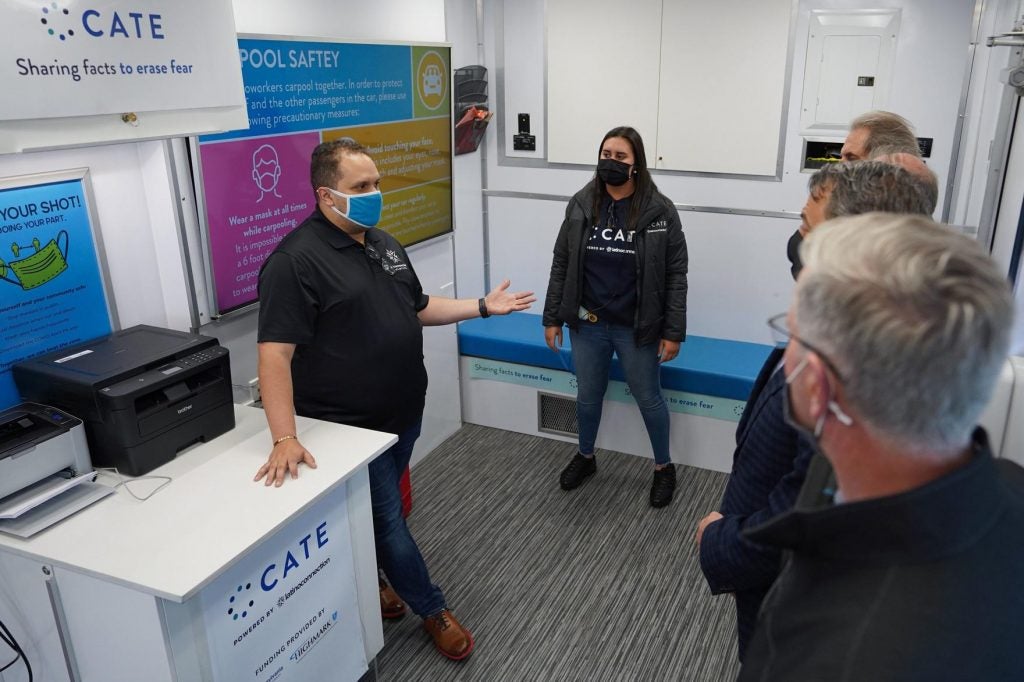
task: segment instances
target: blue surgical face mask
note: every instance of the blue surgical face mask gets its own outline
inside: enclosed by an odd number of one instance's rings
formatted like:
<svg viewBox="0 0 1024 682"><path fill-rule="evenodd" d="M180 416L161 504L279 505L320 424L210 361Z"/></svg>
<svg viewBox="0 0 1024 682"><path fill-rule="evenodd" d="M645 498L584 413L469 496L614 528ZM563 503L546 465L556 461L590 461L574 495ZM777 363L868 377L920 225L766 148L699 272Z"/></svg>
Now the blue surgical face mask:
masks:
<svg viewBox="0 0 1024 682"><path fill-rule="evenodd" d="M367 193L350 195L330 188L325 188L337 197L343 197L347 200L348 212L343 212L335 206L331 207L338 215L360 227L367 229L375 227L380 221L383 206L382 195L378 189Z"/></svg>

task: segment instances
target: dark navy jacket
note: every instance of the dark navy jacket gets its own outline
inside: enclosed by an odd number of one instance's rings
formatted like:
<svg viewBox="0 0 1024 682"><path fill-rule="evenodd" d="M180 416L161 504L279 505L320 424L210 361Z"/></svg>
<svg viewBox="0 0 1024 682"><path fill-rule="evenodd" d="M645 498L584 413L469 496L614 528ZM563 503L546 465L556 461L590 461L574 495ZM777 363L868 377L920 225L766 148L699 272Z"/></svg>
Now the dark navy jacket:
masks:
<svg viewBox="0 0 1024 682"><path fill-rule="evenodd" d="M978 428L973 438L973 457L968 464L928 484L897 495L835 505L804 501L819 496L809 476L808 487L792 511L747 534L754 540L787 552L788 561L765 603L740 676L741 681L895 680L933 682L1024 680L1024 590L1021 586L1021 567L1024 561L1024 469L1010 461L992 458L984 431ZM816 456L813 468L828 462Z"/></svg>
<svg viewBox="0 0 1024 682"><path fill-rule="evenodd" d="M781 553L778 548L760 544L744 537L742 531L762 524L792 508L801 489L814 448L783 420L783 401L786 397L784 372L776 369L781 361L783 348L772 352L761 369L737 429L737 445L734 455L733 469L719 510L725 518L707 526L703 534L700 549L701 567L713 595L733 591L736 601L739 656L743 661L746 645L752 636L761 602L780 571Z"/></svg>

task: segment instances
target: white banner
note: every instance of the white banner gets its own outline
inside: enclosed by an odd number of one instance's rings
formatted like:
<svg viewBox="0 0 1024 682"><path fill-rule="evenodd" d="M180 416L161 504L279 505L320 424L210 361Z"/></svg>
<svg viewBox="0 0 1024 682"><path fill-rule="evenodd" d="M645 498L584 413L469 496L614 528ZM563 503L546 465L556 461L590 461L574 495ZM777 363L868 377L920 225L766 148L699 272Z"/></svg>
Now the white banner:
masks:
<svg viewBox="0 0 1024 682"><path fill-rule="evenodd" d="M1 120L15 120L238 106L245 106L245 102L231 0L37 0L0 3L0 24L4 38L0 43L0 87L4 93Z"/></svg>
<svg viewBox="0 0 1024 682"><path fill-rule="evenodd" d="M344 488L340 488L249 553L246 558L200 592L214 681L303 682L311 680L357 680L367 669L355 589L355 580Z"/></svg>

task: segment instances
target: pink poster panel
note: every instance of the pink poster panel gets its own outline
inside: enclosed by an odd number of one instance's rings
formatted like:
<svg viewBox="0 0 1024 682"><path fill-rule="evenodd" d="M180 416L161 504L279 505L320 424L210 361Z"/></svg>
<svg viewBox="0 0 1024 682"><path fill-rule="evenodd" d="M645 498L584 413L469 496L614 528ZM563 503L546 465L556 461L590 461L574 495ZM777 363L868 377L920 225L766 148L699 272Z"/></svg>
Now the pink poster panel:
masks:
<svg viewBox="0 0 1024 682"><path fill-rule="evenodd" d="M217 309L222 313L257 300L258 273L262 263L283 237L300 224L315 208L314 194L310 184L309 169L311 152L320 141L319 133L314 132L203 144L200 148L213 275L216 286Z"/></svg>

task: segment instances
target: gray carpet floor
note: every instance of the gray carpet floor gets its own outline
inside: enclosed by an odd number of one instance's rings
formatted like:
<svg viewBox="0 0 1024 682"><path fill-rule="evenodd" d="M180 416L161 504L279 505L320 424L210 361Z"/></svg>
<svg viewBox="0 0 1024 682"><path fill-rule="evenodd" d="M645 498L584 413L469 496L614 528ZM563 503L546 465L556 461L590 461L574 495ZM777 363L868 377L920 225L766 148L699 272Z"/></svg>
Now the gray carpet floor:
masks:
<svg viewBox="0 0 1024 682"><path fill-rule="evenodd" d="M438 654L414 614L384 624L385 647L377 658L379 679L387 681L505 680L679 681L734 680L737 674L734 607L731 597L711 597L699 568L692 535L698 520L718 505L727 475L677 465L678 486L671 506L657 511L648 506L652 462L626 454L597 450L598 472L574 492L561 491L557 476L576 450L571 444L467 424L413 470L414 507L409 522L435 581L444 590L451 610L475 636L476 648L470 659L454 663Z"/></svg>

